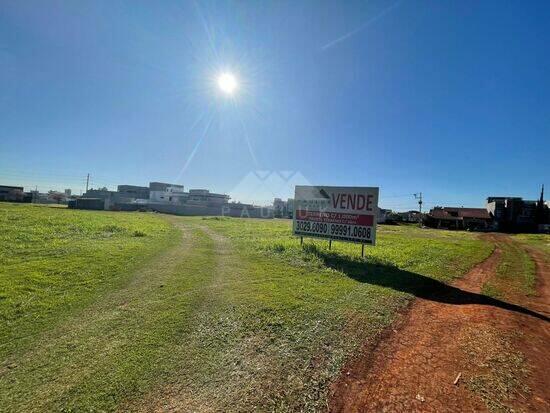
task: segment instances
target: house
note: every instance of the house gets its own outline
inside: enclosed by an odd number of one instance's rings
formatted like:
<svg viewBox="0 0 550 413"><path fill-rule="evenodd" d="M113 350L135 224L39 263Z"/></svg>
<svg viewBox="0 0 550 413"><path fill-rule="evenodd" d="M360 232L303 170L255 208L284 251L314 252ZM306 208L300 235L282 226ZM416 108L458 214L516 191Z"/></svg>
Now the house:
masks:
<svg viewBox="0 0 550 413"><path fill-rule="evenodd" d="M191 189L188 194L187 203L190 204L199 204L209 206L220 206L229 202L230 197L225 194L213 193L208 190L204 189Z"/></svg>
<svg viewBox="0 0 550 413"><path fill-rule="evenodd" d="M492 196L487 198L486 208L489 213L495 222L496 229L500 231L511 232L537 232L541 226L544 228L550 223L550 211L548 206L544 201L544 185L541 190L540 198L538 201L532 200L524 200L520 197L498 197Z"/></svg>
<svg viewBox="0 0 550 413"><path fill-rule="evenodd" d="M275 198L273 202L273 211L274 217L281 218L285 217L285 219L288 215L288 207L287 202L286 202L279 198Z"/></svg>
<svg viewBox="0 0 550 413"><path fill-rule="evenodd" d="M293 218L294 212L294 199L292 198L288 198L286 204L287 202L287 217L291 219Z"/></svg>
<svg viewBox="0 0 550 413"><path fill-rule="evenodd" d="M23 202L25 196L23 187L16 186L12 186L0 185L0 201L7 202Z"/></svg>
<svg viewBox="0 0 550 413"><path fill-rule="evenodd" d="M182 203L182 198L187 198L188 194L184 194L184 186L182 185L165 183L157 182L150 182L149 187L149 200L153 202L170 203L177 204Z"/></svg>
<svg viewBox="0 0 550 413"><path fill-rule="evenodd" d="M123 197L133 199L149 199L150 195L150 188L145 186L127 185L118 185L117 192Z"/></svg>
<svg viewBox="0 0 550 413"><path fill-rule="evenodd" d="M185 193L183 185L158 182L151 182L148 187L128 185L119 185L116 191L110 191L106 188L100 189L90 189L82 197L69 204L69 208L124 211L153 211L170 214L194 216L198 215L267 218L273 217L273 215L261 208L246 204L236 203L229 203L230 196L223 194L213 193L206 189L192 189Z"/></svg>
<svg viewBox="0 0 550 413"><path fill-rule="evenodd" d="M391 214L392 214L392 210L390 209L388 209L378 208L377 213L377 218L376 222L380 224L381 223L386 223L386 222Z"/></svg>
<svg viewBox="0 0 550 413"><path fill-rule="evenodd" d="M422 215L419 211L414 210L410 210L410 211L399 213L401 217L403 222L416 223L420 222Z"/></svg>
<svg viewBox="0 0 550 413"><path fill-rule="evenodd" d="M103 198L86 198L82 197L68 201L68 207L72 209L100 210L104 210L105 208L106 200Z"/></svg>
<svg viewBox="0 0 550 413"><path fill-rule="evenodd" d="M418 223L421 221L422 214L419 211L411 210L404 212L392 212L387 216L386 221L391 222Z"/></svg>
<svg viewBox="0 0 550 413"><path fill-rule="evenodd" d="M435 228L456 229L467 229L471 230L490 229L493 221L491 216L486 208L469 208L447 207L434 207L424 218L424 225Z"/></svg>

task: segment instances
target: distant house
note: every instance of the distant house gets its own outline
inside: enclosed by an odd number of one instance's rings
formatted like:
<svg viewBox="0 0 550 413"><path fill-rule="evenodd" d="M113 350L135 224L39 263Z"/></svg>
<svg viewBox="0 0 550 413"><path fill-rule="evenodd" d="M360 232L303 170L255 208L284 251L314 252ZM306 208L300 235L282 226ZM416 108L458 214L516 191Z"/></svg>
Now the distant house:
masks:
<svg viewBox="0 0 550 413"><path fill-rule="evenodd" d="M275 198L273 202L273 211L274 217L279 218L286 218L288 215L288 204L280 198Z"/></svg>
<svg viewBox="0 0 550 413"><path fill-rule="evenodd" d="M411 210L406 212L405 212L403 216L403 221L406 222L420 222L422 215L419 211L415 210Z"/></svg>
<svg viewBox="0 0 550 413"><path fill-rule="evenodd" d="M188 199L187 203L192 204L197 204L209 206L217 206L225 204L229 202L230 197L225 194L213 193L208 190L204 189L190 189L188 195Z"/></svg>
<svg viewBox="0 0 550 413"><path fill-rule="evenodd" d="M148 200L150 196L150 187L131 185L118 185L117 192L123 197L133 199L141 199Z"/></svg>
<svg viewBox="0 0 550 413"><path fill-rule="evenodd" d="M16 186L12 186L0 185L0 201L9 202L23 202L25 196L23 187Z"/></svg>
<svg viewBox="0 0 550 413"><path fill-rule="evenodd" d="M392 210L390 209L388 209L378 208L377 213L377 223L386 223L386 220L387 222L389 216L392 214Z"/></svg>
<svg viewBox="0 0 550 413"><path fill-rule="evenodd" d="M82 197L74 200L69 201L68 204L69 208L79 209L94 210L104 210L105 208L106 200L103 198L86 198Z"/></svg>
<svg viewBox="0 0 550 413"><path fill-rule="evenodd" d="M420 222L422 216L420 212L415 210L409 210L411 211L401 212L392 212L388 218L388 221L402 222L409 223L416 223Z"/></svg>
<svg viewBox="0 0 550 413"><path fill-rule="evenodd" d="M235 203L229 203L230 197L225 194L213 193L206 189L192 189L184 193L184 185L158 182L151 182L148 187L129 185L119 185L116 191L111 191L106 188L98 189L90 189L80 198L69 203L69 208L122 211L153 211L170 214L183 215L229 216L238 217L271 218L273 214L263 208L247 204Z"/></svg>
<svg viewBox="0 0 550 413"><path fill-rule="evenodd" d="M166 183L156 182L150 182L149 187L149 200L154 202L167 203L178 204L182 202L182 198L187 198L188 194L184 193L184 185Z"/></svg>
<svg viewBox="0 0 550 413"><path fill-rule="evenodd" d="M474 230L487 229L491 228L492 218L487 209L481 208L469 208L447 207L434 207L424 218L424 225L435 228L456 229L467 229Z"/></svg>
<svg viewBox="0 0 550 413"><path fill-rule="evenodd" d="M488 197L487 200L486 208L495 222L496 229L500 231L513 232L536 232L550 224L550 211L548 205L544 201L544 187L542 187L539 201L531 200L524 200L519 197Z"/></svg>
<svg viewBox="0 0 550 413"><path fill-rule="evenodd" d="M294 214L294 199L292 198L288 198L286 204L287 202L287 217L292 219Z"/></svg>

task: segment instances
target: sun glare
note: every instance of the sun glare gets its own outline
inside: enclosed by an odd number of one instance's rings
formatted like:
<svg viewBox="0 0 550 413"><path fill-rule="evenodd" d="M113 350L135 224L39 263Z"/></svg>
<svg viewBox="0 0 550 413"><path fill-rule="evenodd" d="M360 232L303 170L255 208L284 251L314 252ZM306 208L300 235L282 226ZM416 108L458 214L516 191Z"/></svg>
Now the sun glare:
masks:
<svg viewBox="0 0 550 413"><path fill-rule="evenodd" d="M234 93L238 86L237 81L234 75L230 73L223 73L218 77L217 84L218 82L218 87L225 93L230 95Z"/></svg>

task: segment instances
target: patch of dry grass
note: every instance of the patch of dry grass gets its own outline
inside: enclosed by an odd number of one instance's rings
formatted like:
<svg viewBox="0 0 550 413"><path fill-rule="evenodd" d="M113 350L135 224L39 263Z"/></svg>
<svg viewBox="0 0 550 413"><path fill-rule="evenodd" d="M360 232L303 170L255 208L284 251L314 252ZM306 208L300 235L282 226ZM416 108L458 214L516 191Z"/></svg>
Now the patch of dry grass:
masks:
<svg viewBox="0 0 550 413"><path fill-rule="evenodd" d="M490 327L481 329L473 326L466 329L462 337L462 348L468 358L471 375L465 377L466 386L484 401L489 409L494 412L510 412L517 411L514 406L516 399L523 399L530 390L525 381L529 371L524 355L515 349L513 343L519 333L511 332L505 332Z"/></svg>

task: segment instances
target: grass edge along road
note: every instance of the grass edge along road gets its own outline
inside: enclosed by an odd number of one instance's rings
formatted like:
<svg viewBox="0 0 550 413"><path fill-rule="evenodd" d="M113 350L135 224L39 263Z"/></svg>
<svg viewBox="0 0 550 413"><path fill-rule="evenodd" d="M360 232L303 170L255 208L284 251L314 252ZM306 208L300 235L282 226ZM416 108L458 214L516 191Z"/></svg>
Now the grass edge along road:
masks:
<svg viewBox="0 0 550 413"><path fill-rule="evenodd" d="M514 304L478 294L485 283L498 278L498 285L505 285L499 270L503 263L509 263L518 253L508 244L515 243L511 237L501 234L488 234L483 237L497 244L492 255L450 286L434 284L429 295L419 297L376 347L365 349L363 357L346 365L346 373L334 387L330 412L383 411L485 411L547 411L550 406L547 391L550 384L546 372L550 368L546 354L550 337L549 316L548 262L542 260L542 253L529 250L530 260L537 261L537 291L514 295ZM519 271L513 281L514 286L523 284L530 277Z"/></svg>
<svg viewBox="0 0 550 413"><path fill-rule="evenodd" d="M161 409L171 406L204 410L251 410L255 407L271 410L317 410L326 407L327 386L338 374L342 365L365 341L375 340L378 333L393 320L397 311L413 297L422 273L445 281L457 276L490 253L492 247L465 233L460 235L409 228L381 228L378 247L368 249L366 261L361 259L356 245L338 243L330 253L322 242L306 242L304 249L290 235L290 227L287 221L227 220L169 217L170 221L183 228L184 243L168 251L178 251L170 265L160 256L134 272L127 283L103 294L99 299L35 339L32 346L3 360L0 376L0 403L8 411L72 410Z"/></svg>

